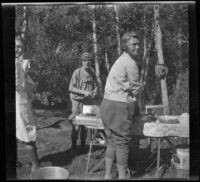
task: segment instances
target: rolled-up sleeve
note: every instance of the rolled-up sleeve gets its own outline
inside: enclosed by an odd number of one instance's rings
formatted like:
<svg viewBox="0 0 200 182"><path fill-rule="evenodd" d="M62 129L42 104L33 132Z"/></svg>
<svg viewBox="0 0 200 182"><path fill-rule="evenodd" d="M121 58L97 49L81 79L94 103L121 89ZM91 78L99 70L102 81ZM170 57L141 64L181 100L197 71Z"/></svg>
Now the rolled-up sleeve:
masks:
<svg viewBox="0 0 200 182"><path fill-rule="evenodd" d="M78 80L77 75L76 69L73 73L72 77L70 82L69 89L70 92L74 92L74 88L78 89L77 88L77 78Z"/></svg>
<svg viewBox="0 0 200 182"><path fill-rule="evenodd" d="M132 64L131 66L127 66L126 68L128 81L129 83L129 90L132 91L138 89L139 89L140 85L139 80L139 72L138 68L136 64Z"/></svg>

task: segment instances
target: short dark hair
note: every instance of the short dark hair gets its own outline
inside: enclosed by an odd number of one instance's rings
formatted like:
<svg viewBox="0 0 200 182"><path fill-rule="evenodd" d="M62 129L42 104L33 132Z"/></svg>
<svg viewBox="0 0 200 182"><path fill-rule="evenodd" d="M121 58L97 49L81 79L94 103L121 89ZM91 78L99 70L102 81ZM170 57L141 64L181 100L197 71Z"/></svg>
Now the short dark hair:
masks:
<svg viewBox="0 0 200 182"><path fill-rule="evenodd" d="M17 35L19 36L15 36L15 40L18 40L22 42L25 47L25 39L21 36Z"/></svg>
<svg viewBox="0 0 200 182"><path fill-rule="evenodd" d="M137 38L138 40L139 36L138 33L134 31L130 31L132 32L128 32L123 35L121 39L121 44L122 50L125 50L126 48L126 43L132 38Z"/></svg>
<svg viewBox="0 0 200 182"><path fill-rule="evenodd" d="M88 59L88 60L92 60L93 59L93 55L92 54L88 52L84 52L81 56L81 59L82 61Z"/></svg>

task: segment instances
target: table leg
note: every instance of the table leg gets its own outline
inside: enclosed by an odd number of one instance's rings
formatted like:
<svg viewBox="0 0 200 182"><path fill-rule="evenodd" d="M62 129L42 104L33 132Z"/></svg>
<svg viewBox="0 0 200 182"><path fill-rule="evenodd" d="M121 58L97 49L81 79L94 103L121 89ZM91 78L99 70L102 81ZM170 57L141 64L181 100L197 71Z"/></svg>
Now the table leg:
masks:
<svg viewBox="0 0 200 182"><path fill-rule="evenodd" d="M90 174L94 173L92 172L98 169L102 164L105 160L105 156L92 168L92 171L91 169ZM103 153L105 154L105 152Z"/></svg>
<svg viewBox="0 0 200 182"><path fill-rule="evenodd" d="M99 132L104 141L107 142L107 139L105 135L104 137L104 135L100 130Z"/></svg>
<svg viewBox="0 0 200 182"><path fill-rule="evenodd" d="M156 161L158 159L155 159L146 169L145 171L148 172L148 171Z"/></svg>
<svg viewBox="0 0 200 182"><path fill-rule="evenodd" d="M159 177L159 173L160 161L160 138L158 138L157 141L157 167L155 176L158 177Z"/></svg>
<svg viewBox="0 0 200 182"><path fill-rule="evenodd" d="M101 157L105 152L105 150L102 150L98 156L95 158L97 159Z"/></svg>
<svg viewBox="0 0 200 182"><path fill-rule="evenodd" d="M92 129L89 129L90 135L90 146L88 156L87 166L86 171L86 175L88 172L89 164L91 153L93 143L92 138L93 140L93 136Z"/></svg>

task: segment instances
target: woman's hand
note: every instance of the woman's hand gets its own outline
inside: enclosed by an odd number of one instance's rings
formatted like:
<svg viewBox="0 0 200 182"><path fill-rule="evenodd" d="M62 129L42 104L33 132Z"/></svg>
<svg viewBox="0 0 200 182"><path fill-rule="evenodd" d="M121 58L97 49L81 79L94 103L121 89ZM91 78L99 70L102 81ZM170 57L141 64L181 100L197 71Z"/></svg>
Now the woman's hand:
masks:
<svg viewBox="0 0 200 182"><path fill-rule="evenodd" d="M132 89L132 94L134 95L138 95L140 91L144 89L145 84L141 84L138 86L134 86Z"/></svg>
<svg viewBox="0 0 200 182"><path fill-rule="evenodd" d="M141 89L141 87L135 86L134 88L133 86L132 93L134 95L138 95Z"/></svg>
<svg viewBox="0 0 200 182"><path fill-rule="evenodd" d="M92 91L92 99L93 99L97 96L98 92L98 90L96 89Z"/></svg>
<svg viewBox="0 0 200 182"><path fill-rule="evenodd" d="M92 96L92 92L84 91L84 96L87 97L91 97Z"/></svg>

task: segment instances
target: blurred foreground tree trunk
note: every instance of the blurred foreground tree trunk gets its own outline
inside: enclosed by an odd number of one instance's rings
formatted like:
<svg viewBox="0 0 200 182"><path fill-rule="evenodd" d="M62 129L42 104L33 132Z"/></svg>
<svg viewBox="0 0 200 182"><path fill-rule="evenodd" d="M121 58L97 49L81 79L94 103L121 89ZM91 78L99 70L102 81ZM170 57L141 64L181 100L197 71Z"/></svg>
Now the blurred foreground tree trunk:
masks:
<svg viewBox="0 0 200 182"><path fill-rule="evenodd" d="M155 46L157 51L158 63L160 64L164 64L163 52L162 45L162 33L160 25L160 16L159 14L160 10L160 6L158 5L154 5L154 28ZM162 80L161 78L161 86L162 100L164 107L164 111L165 115L168 115L169 113L169 107L168 94L167 87L166 78L165 76Z"/></svg>
<svg viewBox="0 0 200 182"><path fill-rule="evenodd" d="M25 5L23 8L23 19L22 32L21 36L25 39L27 34L28 24L27 8Z"/></svg>

